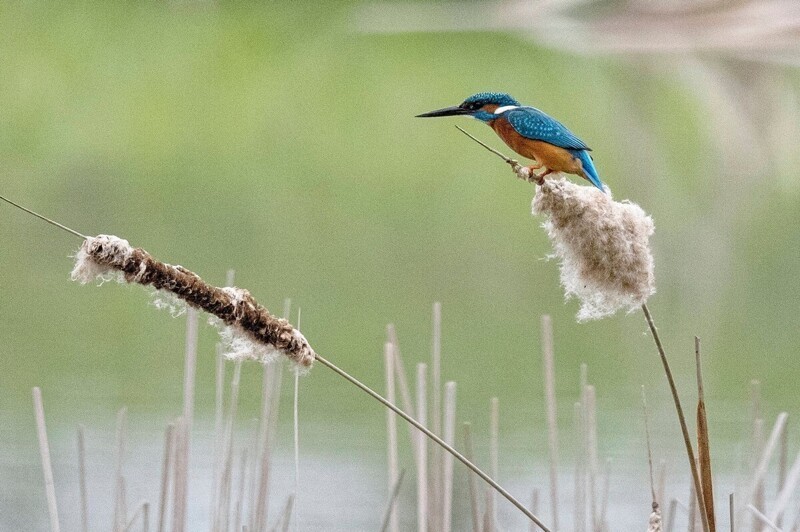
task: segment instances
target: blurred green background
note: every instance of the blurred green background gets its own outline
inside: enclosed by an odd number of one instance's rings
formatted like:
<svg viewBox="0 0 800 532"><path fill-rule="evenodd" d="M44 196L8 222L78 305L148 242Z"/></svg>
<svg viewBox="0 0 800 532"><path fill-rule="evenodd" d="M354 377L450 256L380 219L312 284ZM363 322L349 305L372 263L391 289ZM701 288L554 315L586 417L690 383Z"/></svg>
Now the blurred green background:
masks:
<svg viewBox="0 0 800 532"><path fill-rule="evenodd" d="M602 452L610 455L640 444L639 384L648 386L664 449L681 449L663 376L640 312L577 325L577 303L565 303L548 243L530 209L533 187L515 179L505 164L455 131L456 123L508 153L491 131L477 122L416 120L414 114L458 103L474 91L502 90L557 117L593 147L597 168L618 199L630 198L654 216L657 294L649 301L688 400L693 382L693 335L703 338L712 429L721 441L734 441L744 433L750 379L762 380L767 413L797 405L800 288L800 187L797 180L797 72L789 65L717 59L713 55L575 54L504 31L377 33L359 31L358 4L288 3L217 5L148 2L72 5L4 4L0 9L0 193L86 234L111 233L221 285L227 269L266 306L278 312L287 296L302 309L302 330L317 350L378 389L383 389L382 348L387 323L395 323L408 369L430 357L431 305L440 300L443 310L443 378L459 382L459 418L479 426L479 450L484 453L489 398L500 396L504 450L538 463L546 454L538 323L541 314L553 315L557 356L557 386L564 430L568 435L581 361L598 387ZM133 424L146 420L157 443L165 421L180 412L185 321L153 308L145 290L112 284L98 288L71 283L68 276L79 241L8 206L0 206L0 417L5 471L24 471L39 485L30 389L41 385L53 438L69 451L77 422L112 434L114 411L126 404ZM347 457L355 449L374 460L377 485L383 487L384 411L321 366L301 380L302 451ZM215 331L202 328L196 416L209 421L213 415ZM243 371L242 419L258 415L260 367L248 363ZM37 489L29 512L44 512L43 498Z"/></svg>

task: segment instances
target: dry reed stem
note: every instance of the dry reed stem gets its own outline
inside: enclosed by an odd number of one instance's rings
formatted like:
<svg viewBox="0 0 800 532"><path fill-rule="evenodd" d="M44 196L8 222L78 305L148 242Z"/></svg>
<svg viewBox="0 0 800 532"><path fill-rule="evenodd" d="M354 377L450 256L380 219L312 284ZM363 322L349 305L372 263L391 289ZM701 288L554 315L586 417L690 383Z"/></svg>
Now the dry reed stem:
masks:
<svg viewBox="0 0 800 532"><path fill-rule="evenodd" d="M162 465L162 472L160 489L159 508L159 515L157 532L164 532L169 496L169 490L171 465L171 461L174 451L175 423L169 423L165 431L165 436L164 451Z"/></svg>
<svg viewBox="0 0 800 532"><path fill-rule="evenodd" d="M182 532L184 523L183 518L185 515L180 505L183 502L185 510L185 501L182 494L186 492L185 487L181 485L184 482L186 465L184 449L185 447L186 425L184 417L180 416L175 420L174 437L172 481L172 521L171 532Z"/></svg>
<svg viewBox="0 0 800 532"><path fill-rule="evenodd" d="M478 490L475 476L472 472L468 472L468 481L473 528L473 532L481 532L482 528L478 498ZM463 425L464 435L465 455L468 460L474 462L474 452L471 433L471 424L466 421Z"/></svg>
<svg viewBox="0 0 800 532"><path fill-rule="evenodd" d="M387 445L388 488L390 495L398 483L399 473L399 455L397 437L397 422L395 413L388 409L386 411ZM385 342L384 347L384 361L386 392L386 397L389 402L395 403L394 348L392 342ZM399 516L394 504L395 498L391 496L387 514L388 521L387 525L390 532L399 532Z"/></svg>
<svg viewBox="0 0 800 532"><path fill-rule="evenodd" d="M673 532L675 519L677 511L677 507L678 501L674 498L670 500L666 522L665 532Z"/></svg>
<svg viewBox="0 0 800 532"><path fill-rule="evenodd" d="M441 453L443 462L442 467L443 476L442 481L443 486L442 497L442 517L441 519L442 525L440 529L444 532L450 532L452 523L453 472L453 456L448 453ZM456 392L457 388L455 382L449 381L445 383L444 406L444 441L450 445L454 445L455 435L456 411Z"/></svg>
<svg viewBox="0 0 800 532"><path fill-rule="evenodd" d="M780 444L777 483L777 490L780 494L784 487L787 479L788 457L788 428L782 432ZM782 527L783 516L781 512L777 517L771 519L776 522L778 527Z"/></svg>
<svg viewBox="0 0 800 532"><path fill-rule="evenodd" d="M716 527L713 494L713 482L710 452L710 442L705 404L700 349L700 339L695 337L696 370L698 394L697 419L698 459L702 493L709 528L709 532L716 532Z"/></svg>
<svg viewBox="0 0 800 532"><path fill-rule="evenodd" d="M751 504L747 504L747 508L760 523L776 532L783 532L777 525L755 507Z"/></svg>
<svg viewBox="0 0 800 532"><path fill-rule="evenodd" d="M499 478L499 398L493 396L490 401L490 433L489 458L491 475L496 479ZM486 508L490 527L488 532L495 532L497 528L496 501L495 492L487 487L486 498Z"/></svg>
<svg viewBox="0 0 800 532"><path fill-rule="evenodd" d="M699 500L694 484L690 484L689 502L688 513L688 532L696 532L698 517L697 501Z"/></svg>
<svg viewBox="0 0 800 532"><path fill-rule="evenodd" d="M241 525L243 512L243 508L245 496L245 486L247 474L248 450L246 447L242 449L240 457L239 478L234 518L234 532L241 531Z"/></svg>
<svg viewBox="0 0 800 532"><path fill-rule="evenodd" d="M101 235L86 239L76 257L76 265L72 273L72 279L85 283L99 279L107 279L116 272L120 272L124 280L130 283L136 283L172 293L191 307L203 310L215 316L250 342L250 348L271 347L273 351L263 352L255 351L263 362L269 361L275 351L282 353L302 367L311 367L315 354L301 333L290 325L288 321L274 317L245 290L214 287L206 283L196 274L180 266L174 266L159 262L143 249L131 247L127 241L114 236ZM238 356L256 356L252 351Z"/></svg>
<svg viewBox="0 0 800 532"><path fill-rule="evenodd" d="M691 472L695 494L697 498L701 516L703 529L704 532L709 532L709 526L704 501L701 494L702 492L701 484L696 464L695 456L688 429L678 393L664 348L648 307L645 302L642 306L643 312L655 343L667 378L681 429Z"/></svg>
<svg viewBox="0 0 800 532"><path fill-rule="evenodd" d="M215 349L215 407L214 426L213 449L213 472L211 490L211 524L213 528L214 519L213 515L216 505L216 496L218 489L217 483L219 478L223 435L224 395L225 361L223 354L223 348L221 343L217 343Z"/></svg>
<svg viewBox="0 0 800 532"><path fill-rule="evenodd" d="M137 509L128 521L123 530L127 532L132 529L133 526L140 515L142 516L143 530L147 530L149 526L149 503L145 500L138 505Z"/></svg>
<svg viewBox="0 0 800 532"><path fill-rule="evenodd" d="M530 509L534 514L538 513L539 501L539 489L535 487L532 491ZM529 532L536 532L536 527L534 523L529 523Z"/></svg>
<svg viewBox="0 0 800 532"><path fill-rule="evenodd" d="M598 520L598 528L600 532L604 532L608 529L606 521L610 488L610 471L612 462L611 458L606 458L603 474L603 490L601 499L600 512Z"/></svg>
<svg viewBox="0 0 800 532"><path fill-rule="evenodd" d="M233 463L234 425L237 417L242 361L236 361L231 383L228 413L226 417L221 450L222 454L222 466L220 470L220 476L217 483L218 492L215 498L215 506L213 510L213 521L214 530L227 529L230 515L230 503Z"/></svg>
<svg viewBox="0 0 800 532"><path fill-rule="evenodd" d="M644 421L645 425L646 445L648 465L649 477L653 510L655 510L658 506L658 500L656 496L653 467L651 443L649 425L649 418L646 399L645 388L643 384L641 387L641 395Z"/></svg>
<svg viewBox="0 0 800 532"><path fill-rule="evenodd" d="M282 365L273 365L264 367L262 410L260 420L262 448L259 471L258 487L252 528L253 532L262 532L266 529L268 521L269 497L269 486L271 466L271 457L273 442L277 427L278 419L278 409L282 379Z"/></svg>
<svg viewBox="0 0 800 532"><path fill-rule="evenodd" d="M541 316L542 351L545 401L547 413L548 435L550 485L550 495L552 518L552 525L555 530L559 530L558 505L558 445L557 408L555 386L554 351L552 320L549 315Z"/></svg>
<svg viewBox="0 0 800 532"><path fill-rule="evenodd" d="M791 500L800 478L800 452L799 452L785 479L785 481L779 493L772 509L769 515L770 520L774 521L779 527L786 508Z"/></svg>
<svg viewBox="0 0 800 532"><path fill-rule="evenodd" d="M33 387L32 392L40 454L42 465L50 523L51 532L59 532L60 528L52 467L43 406L42 395L39 387Z"/></svg>
<svg viewBox="0 0 800 532"><path fill-rule="evenodd" d="M293 427L295 478L293 512L293 530L297 531L298 523L297 508L298 506L297 501L299 497L300 473L299 430L299 381L300 375L296 372L294 376L293 419ZM298 313L298 324L299 322L299 311Z"/></svg>
<svg viewBox="0 0 800 532"><path fill-rule="evenodd" d="M729 514L730 528L730 532L735 532L736 527L735 526L736 519L735 518L735 497L734 493L729 493Z"/></svg>
<svg viewBox="0 0 800 532"><path fill-rule="evenodd" d="M785 429L788 416L787 412L781 412L777 417L772 430L758 462L747 493L746 501L755 501L758 493L763 490L764 480L772 457L782 433ZM756 509L760 508L753 505ZM754 514L759 520L758 515Z"/></svg>
<svg viewBox="0 0 800 532"><path fill-rule="evenodd" d="M545 532L551 531L543 524L540 519L527 509L520 501L515 498L504 488L467 458L414 418L354 377L320 355L316 353L316 361L325 366L361 390L387 408L391 409L413 427L420 431L431 440L443 448L493 488L528 518L539 526Z"/></svg>
<svg viewBox="0 0 800 532"><path fill-rule="evenodd" d="M585 444L585 437L583 433L584 421L584 411L582 403L579 401L574 403L573 418L573 429L575 434L574 439L577 443L574 480L575 513L574 518L574 528L575 532L585 532L586 518L586 501L585 486L586 482L585 467L585 457L586 453Z"/></svg>
<svg viewBox="0 0 800 532"><path fill-rule="evenodd" d="M434 302L432 310L431 388L431 404L430 411L432 431L437 434L442 434L442 394L441 371L441 302ZM442 530L442 486L443 467L441 447L435 446L430 449L430 481L429 498L431 526L434 530Z"/></svg>
<svg viewBox="0 0 800 532"><path fill-rule="evenodd" d="M390 496L386 510L382 521L381 532L389 532L391 521L393 516L396 516L397 512L394 511L397 505L397 501L405 474L405 469L402 469L390 491Z"/></svg>
<svg viewBox="0 0 800 532"><path fill-rule="evenodd" d="M271 450L278 419L278 410L282 377L282 365L264 365L262 379L262 401L256 445L258 460L254 461L254 470L252 476L252 481L250 509L250 529L254 532L263 532L266 528L268 520L269 502L269 485L271 461ZM282 318L289 319L291 308L291 300L287 298L284 302Z"/></svg>
<svg viewBox="0 0 800 532"><path fill-rule="evenodd" d="M406 371L399 345L398 338L394 324L387 324L387 334L388 340L392 343L395 357L395 373L400 390L403 409L408 412L413 412L414 410L411 394ZM415 431L410 430L409 434L412 448L416 454L417 439Z"/></svg>
<svg viewBox="0 0 800 532"><path fill-rule="evenodd" d="M420 531L428 531L428 475L427 452L427 445L421 432L417 436L418 443L416 457L417 479L417 529ZM427 395L426 391L427 383L427 365L423 363L418 363L416 375L417 409L417 418L420 424L425 425L427 412Z"/></svg>
<svg viewBox="0 0 800 532"><path fill-rule="evenodd" d="M589 518L592 532L599 532L598 513L597 486L598 465L596 409L596 393L594 385L587 385L585 391L585 403L586 407L585 424L585 432L587 436L588 478L589 482L588 497Z"/></svg>
<svg viewBox="0 0 800 532"><path fill-rule="evenodd" d="M127 518L126 503L124 493L123 465L127 436L127 409L123 407L117 412L115 455L116 453L114 482L115 484L114 509L113 520L113 530L120 531L126 527Z"/></svg>
<svg viewBox="0 0 800 532"><path fill-rule="evenodd" d="M179 479L175 484L175 504L173 508L173 532L183 532L186 527L186 518L188 503L188 491L189 485L188 478L191 449L191 436L193 424L195 377L198 340L198 315L195 308L189 307L186 316L186 336L183 397L182 433L179 439L181 444L178 448L181 454L180 459L175 462L181 466L178 470Z"/></svg>
<svg viewBox="0 0 800 532"><path fill-rule="evenodd" d="M79 485L81 516L81 528L82 532L88 532L89 528L88 521L88 501L86 475L86 460L85 437L85 427L82 425L78 425L77 435L78 451L78 463Z"/></svg>

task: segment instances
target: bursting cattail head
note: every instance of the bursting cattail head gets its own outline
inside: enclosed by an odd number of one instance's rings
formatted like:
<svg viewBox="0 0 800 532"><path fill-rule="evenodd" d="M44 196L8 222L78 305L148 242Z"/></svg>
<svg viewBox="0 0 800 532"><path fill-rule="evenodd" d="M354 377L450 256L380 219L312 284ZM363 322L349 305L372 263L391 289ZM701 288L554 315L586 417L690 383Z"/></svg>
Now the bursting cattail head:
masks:
<svg viewBox="0 0 800 532"><path fill-rule="evenodd" d="M534 213L548 216L543 226L554 247L554 256L560 260L560 277L567 299L577 297L582 304L577 316L578 322L606 317L622 309L632 310L642 305L655 292L654 263L649 246L649 238L655 229L652 220L638 205L628 202L614 202L610 195L591 187L577 185L565 179L545 180L537 190L532 207Z"/></svg>

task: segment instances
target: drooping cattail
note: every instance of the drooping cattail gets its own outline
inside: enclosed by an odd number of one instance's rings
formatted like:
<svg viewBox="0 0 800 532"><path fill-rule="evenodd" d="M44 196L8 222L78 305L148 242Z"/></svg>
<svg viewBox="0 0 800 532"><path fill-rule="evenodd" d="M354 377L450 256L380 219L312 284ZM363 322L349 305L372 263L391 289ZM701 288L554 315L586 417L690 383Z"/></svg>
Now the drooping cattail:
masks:
<svg viewBox="0 0 800 532"><path fill-rule="evenodd" d="M94 237L87 237L76 256L76 263L71 275L72 279L85 284L96 280L105 281L116 279L121 282L136 283L170 293L189 305L205 311L219 319L225 325L220 327L220 335L226 347L226 356L233 360L256 360L266 364L282 354L290 358L300 367L310 368L315 358L315 353L302 334L285 319L275 317L254 299L247 290L231 287L220 288L209 285L196 274L180 266L175 266L159 262L143 249L132 247L126 240L110 235L101 235Z"/></svg>
<svg viewBox="0 0 800 532"><path fill-rule="evenodd" d="M630 202L618 202L594 187L577 185L563 178L547 180L538 188L532 204L533 213L547 216L543 226L554 247L554 256L560 260L560 279L567 298L577 297L582 304L576 319L582 321L603 318L623 309L630 311L640 307L655 292L654 263L649 246L649 238L654 232L653 220L637 205Z"/></svg>

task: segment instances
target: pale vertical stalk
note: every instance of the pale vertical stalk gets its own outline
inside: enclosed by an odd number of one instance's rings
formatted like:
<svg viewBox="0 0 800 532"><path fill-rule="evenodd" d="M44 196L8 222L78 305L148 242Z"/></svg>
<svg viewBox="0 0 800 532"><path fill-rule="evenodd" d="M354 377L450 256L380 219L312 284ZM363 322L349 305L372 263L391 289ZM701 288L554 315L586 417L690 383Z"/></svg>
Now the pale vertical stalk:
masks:
<svg viewBox="0 0 800 532"><path fill-rule="evenodd" d="M800 452L799 452L788 473L785 477L785 481L780 490L773 508L769 515L770 520L775 522L779 527L782 520L786 508L791 500L799 480L800 480Z"/></svg>
<svg viewBox="0 0 800 532"><path fill-rule="evenodd" d="M248 455L246 446L241 452L240 459L240 465L238 475L238 481L239 479L236 501L233 532L237 532L241 531L242 527L241 523L242 521L243 508L245 496L245 486L248 467L247 469Z"/></svg>
<svg viewBox="0 0 800 532"><path fill-rule="evenodd" d="M577 449L575 463L575 476L574 481L575 503L575 521L573 527L576 532L585 532L586 520L586 459L583 413L583 405L579 402L574 402L574 440L577 444Z"/></svg>
<svg viewBox="0 0 800 532"><path fill-rule="evenodd" d="M427 532L428 528L427 524L428 510L428 478L427 455L427 443L423 435L420 431L417 435L417 451L416 456L417 478L417 527L419 532ZM425 425L427 416L427 395L426 391L427 383L427 365L423 363L418 363L417 368L416 388L417 394L417 419L420 424Z"/></svg>
<svg viewBox="0 0 800 532"><path fill-rule="evenodd" d="M282 376L282 365L278 364L264 366L262 382L262 406L259 421L259 433L257 439L260 443L260 451L254 465L257 467L253 472L254 484L251 494L252 500L250 506L250 532L263 532L267 527L269 504L269 488L272 442L274 434L274 426L277 426L278 416L277 410L279 401ZM283 317L289 319L291 307L291 299L284 299Z"/></svg>
<svg viewBox="0 0 800 532"><path fill-rule="evenodd" d="M392 491L398 481L399 470L398 461L397 423L396 414L387 408L386 413L387 437L388 490L391 496ZM384 343L384 358L386 389L386 397L388 401L394 403L396 399L395 394L394 355L394 348L391 342ZM391 499L389 510L389 532L399 532L399 516L396 508L394 499Z"/></svg>
<svg viewBox="0 0 800 532"><path fill-rule="evenodd" d="M729 493L729 514L730 528L730 532L735 532L736 527L735 526L736 521L735 514L735 497L734 493Z"/></svg>
<svg viewBox="0 0 800 532"><path fill-rule="evenodd" d="M787 481L788 455L788 428L782 432L782 436L780 441L777 486L778 493L781 493L785 486ZM783 515L781 511L776 517L771 517L778 527L783 527Z"/></svg>
<svg viewBox="0 0 800 532"><path fill-rule="evenodd" d="M476 475L470 471L468 473L468 481L473 528L473 532L480 532L482 530L478 497L478 492ZM463 424L465 447L465 456L470 462L474 462L474 452L471 433L471 425L468 421Z"/></svg>
<svg viewBox="0 0 800 532"><path fill-rule="evenodd" d="M46 496L48 508L51 532L59 532L60 528L52 467L44 414L43 404L41 391L39 387L34 387L32 391L40 454L42 465Z"/></svg>
<svg viewBox="0 0 800 532"><path fill-rule="evenodd" d="M399 474L397 481L390 491L390 495L386 511L382 523L381 532L389 532L391 516L397 512L392 511L396 506L404 476L405 476L405 468Z"/></svg>
<svg viewBox="0 0 800 532"><path fill-rule="evenodd" d="M184 532L186 525L186 519L188 499L188 482L189 460L191 449L191 434L193 423L195 376L197 351L198 327L198 314L196 309L189 307L187 311L186 345L185 354L184 380L183 417L182 429L184 433L180 437L181 456L179 461L180 465L180 481L175 483L175 500L173 526L173 532Z"/></svg>
<svg viewBox="0 0 800 532"><path fill-rule="evenodd" d="M490 460L490 473L495 480L499 477L499 400L496 396L490 399L490 446L489 450ZM487 489L486 494L486 503L489 526L489 532L496 532L496 495L493 490Z"/></svg>
<svg viewBox="0 0 800 532"><path fill-rule="evenodd" d="M776 524L770 520L761 512L752 505L748 505L747 508L754 516L756 520L767 527L775 532L782 532L780 528Z"/></svg>
<svg viewBox="0 0 800 532"><path fill-rule="evenodd" d="M399 345L396 330L392 323L387 326L387 334L389 342L393 345L394 358L395 364L395 371L403 405L403 409L407 412L414 412L415 410L413 406L410 388L405 367ZM415 454L418 440L416 431L409 430L411 445Z"/></svg>
<svg viewBox="0 0 800 532"><path fill-rule="evenodd" d="M770 461L785 428L788 415L786 412L781 412L778 416L768 439L764 447L757 465L748 491L749 497L745 500L750 500L762 503L761 507L751 504L757 509L763 508L763 501L758 498L759 493L763 497L764 480Z"/></svg>
<svg viewBox="0 0 800 532"><path fill-rule="evenodd" d="M558 458L557 405L555 391L554 351L552 321L549 315L542 315L541 320L542 348L542 354L544 374L544 387L548 428L548 441L550 464L550 494L552 518L552 525L554 530L559 530L558 505L558 480L557 476Z"/></svg>
<svg viewBox="0 0 800 532"><path fill-rule="evenodd" d="M82 532L88 532L89 528L88 521L88 502L86 476L86 461L85 438L85 427L79 424L77 433L78 443L78 461L79 483L80 502L81 514L81 528Z"/></svg>
<svg viewBox="0 0 800 532"><path fill-rule="evenodd" d="M269 495L269 483L270 477L272 445L278 420L278 407L282 377L282 365L274 364L265 367L263 385L261 421L260 419L262 449L258 474L258 485L253 526L251 528L253 532L262 532L266 530L268 519Z"/></svg>
<svg viewBox="0 0 800 532"><path fill-rule="evenodd" d="M596 412L596 394L594 385L587 385L585 389L586 393L586 409L585 430L587 435L588 467L589 489L589 510L591 526L593 532L598 532L598 508L597 485L598 466L597 461L597 435Z"/></svg>
<svg viewBox="0 0 800 532"><path fill-rule="evenodd" d="M213 449L213 472L211 492L212 496L210 525L213 532L216 522L216 513L218 505L220 469L220 465L223 459L224 417L225 362L222 343L216 343L215 387L215 417ZM226 287L233 287L235 274L234 269L229 269L226 274Z"/></svg>
<svg viewBox="0 0 800 532"><path fill-rule="evenodd" d="M446 532L451 531L452 519L453 473L453 456L447 452L442 455L443 461L443 480L442 515L442 524L441 531ZM456 382L449 381L445 383L444 406L444 441L450 445L454 445L455 435L456 411Z"/></svg>
<svg viewBox="0 0 800 532"><path fill-rule="evenodd" d="M146 501L141 501L134 513L124 526L124 532L127 532L132 529L133 526L141 514L142 519L143 529L147 531L149 519L149 503Z"/></svg>
<svg viewBox="0 0 800 532"><path fill-rule="evenodd" d="M215 406L213 452L213 471L211 491L211 517L210 522L211 528L211 532L214 532L215 512L217 506L218 486L218 482L220 475L220 466L223 442L224 412L224 391L225 363L222 344L217 342L215 350Z"/></svg>
<svg viewBox="0 0 800 532"><path fill-rule="evenodd" d="M180 506L183 499L182 493L185 493L185 487L181 485L185 483L185 475L184 471L186 467L185 458L185 451L186 423L183 416L179 416L175 421L173 450L174 454L172 461L173 465L172 470L172 520L171 531L176 532L182 530L183 520L183 514Z"/></svg>
<svg viewBox="0 0 800 532"><path fill-rule="evenodd" d="M175 424L171 423L167 425L165 433L165 438L163 458L159 504L158 532L164 532L165 528L165 519L169 497L169 491L171 464L171 460L174 453L174 444Z"/></svg>
<svg viewBox="0 0 800 532"><path fill-rule="evenodd" d="M115 487L113 523L113 530L120 531L126 527L127 518L124 491L123 466L127 435L126 427L127 423L127 409L123 407L117 412L115 456L116 454L114 479Z"/></svg>
<svg viewBox="0 0 800 532"><path fill-rule="evenodd" d="M241 361L236 361L230 388L229 407L223 435L222 460L218 486L217 507L214 512L215 518L215 530L227 530L230 518L230 505L233 463L234 428L237 415L241 373Z"/></svg>
<svg viewBox="0 0 800 532"><path fill-rule="evenodd" d="M432 377L431 390L432 400L431 411L433 432L438 435L442 434L442 394L441 371L441 303L436 301L433 305L432 320L433 329L432 340L432 362L431 369ZM436 530L442 530L441 516L443 488L442 478L443 474L442 451L439 446L432 446L430 450L431 463L429 469L431 473L431 484L429 502L431 509L428 515L432 518L431 527Z"/></svg>
<svg viewBox="0 0 800 532"><path fill-rule="evenodd" d="M536 487L532 491L530 508L532 513L538 513L539 501L539 491ZM529 525L529 532L536 532L537 526L532 521Z"/></svg>
<svg viewBox="0 0 800 532"><path fill-rule="evenodd" d="M598 530L602 532L607 529L606 520L610 487L610 474L611 458L606 458L605 467L603 473L603 489L600 507L600 515L598 519Z"/></svg>
<svg viewBox="0 0 800 532"><path fill-rule="evenodd" d="M763 451L765 443L765 420L759 417L753 419L752 443L753 453L751 460L752 464L750 476L750 481L756 478L756 470L758 466L758 460ZM764 489L763 484L757 486L755 493L750 494L749 485L742 490L746 498L741 501L739 517L741 519L748 517L747 505L752 503L758 508L763 507L764 501ZM751 529L755 532L760 532L760 526L756 516L751 516Z"/></svg>
<svg viewBox="0 0 800 532"><path fill-rule="evenodd" d="M295 500L293 506L293 510L292 529L296 531L298 527L298 518L297 513L299 493L300 477L300 466L299 437L299 373L295 371L294 378L293 416L294 440L294 455L295 475L294 496Z"/></svg>
<svg viewBox="0 0 800 532"><path fill-rule="evenodd" d="M670 502L666 518L665 532L673 532L678 501L674 497Z"/></svg>

